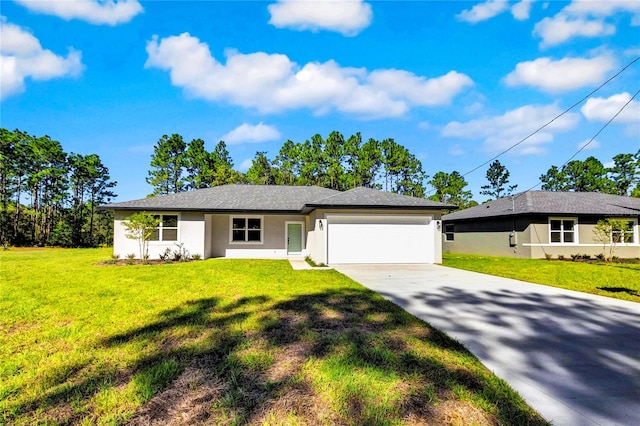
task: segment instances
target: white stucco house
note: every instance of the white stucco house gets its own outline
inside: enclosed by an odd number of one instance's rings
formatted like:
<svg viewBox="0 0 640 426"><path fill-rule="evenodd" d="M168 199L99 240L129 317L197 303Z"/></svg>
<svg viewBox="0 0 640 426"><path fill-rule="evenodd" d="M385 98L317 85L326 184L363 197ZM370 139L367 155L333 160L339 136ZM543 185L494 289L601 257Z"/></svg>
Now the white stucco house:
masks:
<svg viewBox="0 0 640 426"><path fill-rule="evenodd" d="M149 245L149 258L157 258L168 247L174 249L179 242L192 254L198 253L202 258L220 257L237 258L285 258L293 256L310 256L315 262L329 264L358 263L440 263L442 258L441 219L443 209L450 209L454 206L419 198L400 195L362 187L343 192L314 186L270 186L233 184L168 195L103 205L99 208L114 211L114 254L124 256L130 253L138 253L137 241L128 239L123 223L131 213L142 211L159 216L160 224Z"/></svg>

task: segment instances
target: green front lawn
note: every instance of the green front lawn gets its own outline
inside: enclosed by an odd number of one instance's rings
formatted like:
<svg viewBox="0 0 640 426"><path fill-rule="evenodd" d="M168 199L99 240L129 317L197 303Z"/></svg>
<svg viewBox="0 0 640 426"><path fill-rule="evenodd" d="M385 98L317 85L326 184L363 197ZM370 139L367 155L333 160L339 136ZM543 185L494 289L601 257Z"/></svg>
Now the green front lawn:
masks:
<svg viewBox="0 0 640 426"><path fill-rule="evenodd" d="M626 300L640 302L640 264L604 262L598 263L589 263L577 261L567 261L511 258L448 253L443 256L443 265L452 267L525 281Z"/></svg>
<svg viewBox="0 0 640 426"><path fill-rule="evenodd" d="M293 271L287 261L247 260L209 260L178 264L121 266L97 264L110 256L110 250L15 250L0 252L0 423L15 424L141 424L156 423L267 424L546 424L505 383L490 373L464 348L441 333L335 271Z"/></svg>

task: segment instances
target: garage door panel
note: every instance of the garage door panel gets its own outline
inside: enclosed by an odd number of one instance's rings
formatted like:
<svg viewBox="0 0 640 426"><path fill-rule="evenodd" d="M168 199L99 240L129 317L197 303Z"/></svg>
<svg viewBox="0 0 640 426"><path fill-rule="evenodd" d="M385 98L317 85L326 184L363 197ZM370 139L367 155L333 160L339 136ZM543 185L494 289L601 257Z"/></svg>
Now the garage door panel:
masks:
<svg viewBox="0 0 640 426"><path fill-rule="evenodd" d="M366 217L348 218L339 217L340 223L329 222L328 243L329 258L327 262L336 264L343 263L433 263L433 240L431 227L427 225L429 218L423 217L397 218L383 218L377 217L367 222Z"/></svg>

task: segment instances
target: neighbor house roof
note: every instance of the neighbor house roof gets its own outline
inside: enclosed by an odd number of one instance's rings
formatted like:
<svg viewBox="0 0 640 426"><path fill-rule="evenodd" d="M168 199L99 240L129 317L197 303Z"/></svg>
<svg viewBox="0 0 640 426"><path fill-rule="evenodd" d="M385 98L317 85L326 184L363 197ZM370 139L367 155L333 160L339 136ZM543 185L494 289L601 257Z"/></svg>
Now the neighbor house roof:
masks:
<svg viewBox="0 0 640 426"><path fill-rule="evenodd" d="M640 216L640 199L623 196L590 192L564 192L542 191L527 191L522 193L516 194L443 216L443 221L458 220L463 220L504 216L532 214L568 215Z"/></svg>
<svg viewBox="0 0 640 426"><path fill-rule="evenodd" d="M373 207L384 208L414 208L449 209L453 206L424 199L394 194L367 188L358 188L344 192L315 186L244 185L232 184L209 188L110 204L99 206L103 210L194 211L227 212L252 212L301 213L320 207L369 208Z"/></svg>

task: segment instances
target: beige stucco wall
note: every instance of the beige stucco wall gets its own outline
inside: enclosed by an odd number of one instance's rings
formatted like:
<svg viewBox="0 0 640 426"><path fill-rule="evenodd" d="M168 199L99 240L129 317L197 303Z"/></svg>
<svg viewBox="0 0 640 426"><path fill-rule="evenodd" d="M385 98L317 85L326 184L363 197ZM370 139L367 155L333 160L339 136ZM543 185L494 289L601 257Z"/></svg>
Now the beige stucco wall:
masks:
<svg viewBox="0 0 640 426"><path fill-rule="evenodd" d="M593 257L603 253L608 257L610 253L611 244L604 245L596 239L594 232L596 226L597 220L592 218L577 218L577 243L573 244L564 244L550 243L548 222L534 224L532 227L531 256L533 258L544 258L546 254L550 254L554 259L561 255L568 259L572 254L589 255ZM631 244L616 244L613 251L613 255L623 258L635 258L640 257L640 246L638 236L638 226L635 226L635 232L634 239L635 243Z"/></svg>
<svg viewBox="0 0 640 426"><path fill-rule="evenodd" d="M306 244L306 219L304 215L272 215L250 214L211 214L211 229L207 232L211 239L211 257L271 258L286 258L286 222L304 222L303 237L303 248ZM263 221L263 243L230 243L230 217L261 217ZM307 250L302 250L304 255Z"/></svg>
<svg viewBox="0 0 640 426"><path fill-rule="evenodd" d="M176 243L184 243L184 247L192 255L198 253L201 257L205 257L205 227L204 214L200 213L185 212L181 213L166 211L161 212L154 212L154 214L174 214L178 215L178 242L149 241L148 247L149 259L158 259L160 254L164 253L167 248L174 250L178 250ZM120 211L116 211L114 215L114 255L118 255L123 258L132 253L139 259L139 246L138 241L127 238L126 233L126 229L123 223L132 212Z"/></svg>
<svg viewBox="0 0 640 426"><path fill-rule="evenodd" d="M473 225L456 221L454 241L446 241L446 237L443 232L443 249L445 253L460 253L502 256L512 256L522 258L545 258L545 254L550 254L554 259L561 255L568 259L573 254L587 254L594 257L605 250L609 254L609 246L605 247L594 238L593 230L598 218L577 218L576 236L577 242L573 244L550 243L548 216L535 218L519 218L518 223L513 223L513 219L495 219L485 222L474 222ZM635 244L617 244L613 254L624 259L640 257L640 247L638 236L638 226L635 226ZM515 247L509 246L509 228L516 228L517 243Z"/></svg>

